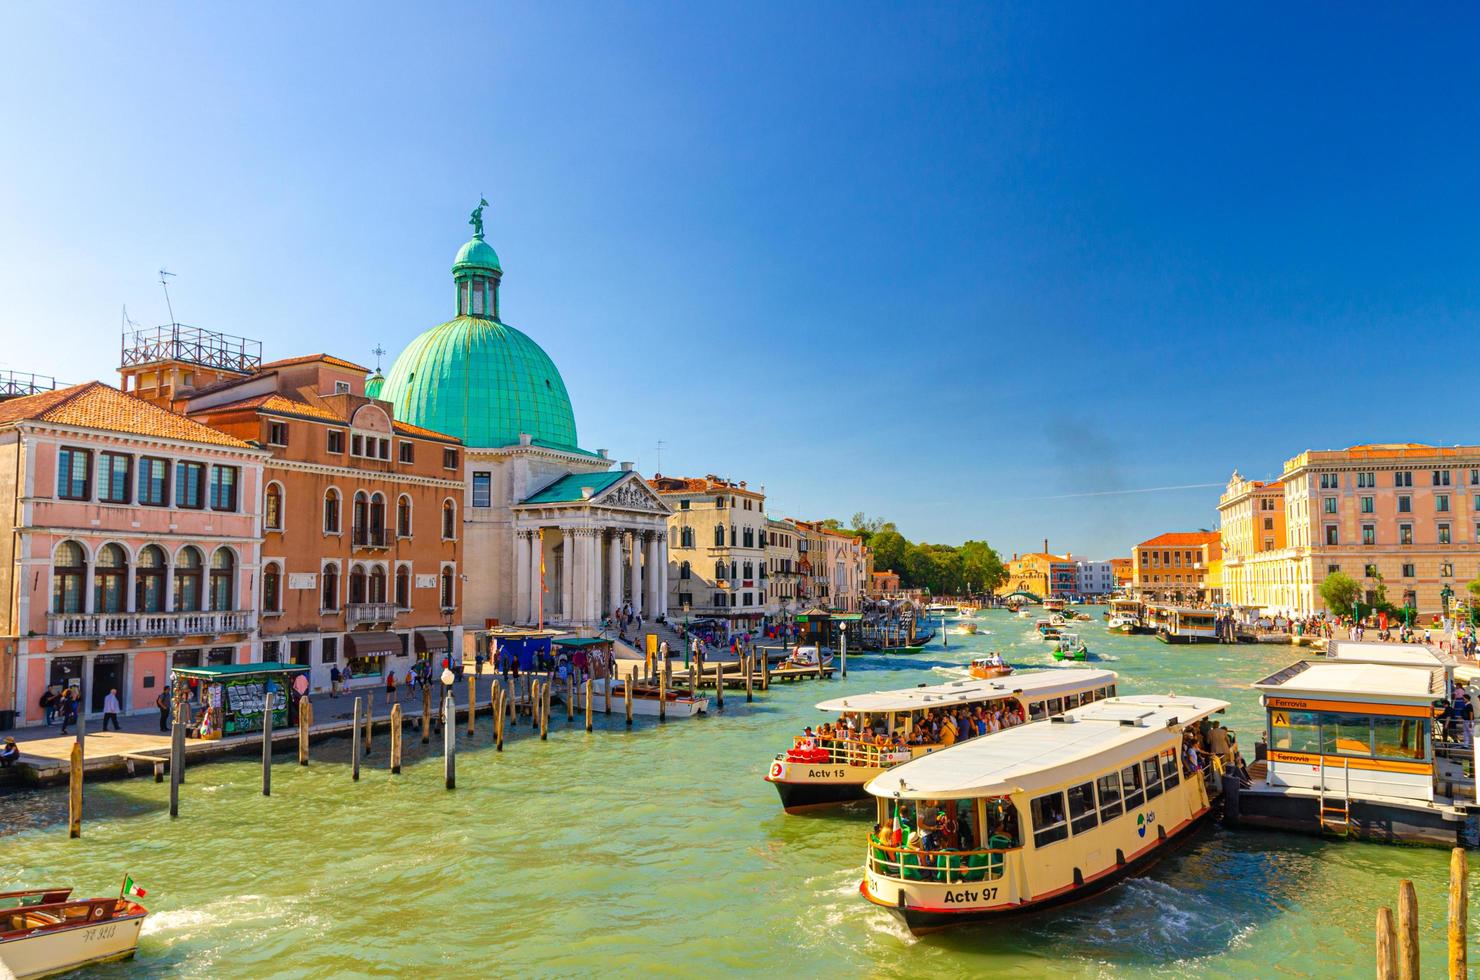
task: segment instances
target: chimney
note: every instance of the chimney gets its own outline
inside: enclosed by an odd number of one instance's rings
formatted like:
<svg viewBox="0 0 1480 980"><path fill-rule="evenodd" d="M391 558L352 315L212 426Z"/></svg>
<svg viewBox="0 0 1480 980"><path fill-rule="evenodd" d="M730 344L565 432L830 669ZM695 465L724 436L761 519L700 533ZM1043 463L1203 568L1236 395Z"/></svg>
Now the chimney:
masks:
<svg viewBox="0 0 1480 980"><path fill-rule="evenodd" d="M1048 548L1049 542L1046 537L1043 544L1043 550L1046 555L1049 550Z"/></svg>

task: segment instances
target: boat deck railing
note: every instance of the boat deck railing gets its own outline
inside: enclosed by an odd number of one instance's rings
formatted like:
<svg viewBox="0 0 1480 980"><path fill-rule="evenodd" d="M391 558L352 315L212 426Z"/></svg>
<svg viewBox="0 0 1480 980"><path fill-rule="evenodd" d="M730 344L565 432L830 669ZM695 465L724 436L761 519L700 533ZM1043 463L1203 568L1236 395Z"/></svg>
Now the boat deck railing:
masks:
<svg viewBox="0 0 1480 980"><path fill-rule="evenodd" d="M78 900L17 907L0 911L0 938L15 938L37 931L47 931L103 922L128 914L135 908L134 904L123 899L101 899Z"/></svg>
<svg viewBox="0 0 1480 980"><path fill-rule="evenodd" d="M818 757L814 761L818 764L845 765L878 768L887 768L910 760L913 756L912 747L882 746L861 740L798 736L794 738L793 752L815 751ZM820 755L825 751L827 755L825 760Z"/></svg>
<svg viewBox="0 0 1480 980"><path fill-rule="evenodd" d="M903 847L890 847L871 837L867 861L869 869L882 876L903 881L924 881L951 884L1000 880L1004 876L1007 856L1020 848L994 848L971 850L927 850Z"/></svg>

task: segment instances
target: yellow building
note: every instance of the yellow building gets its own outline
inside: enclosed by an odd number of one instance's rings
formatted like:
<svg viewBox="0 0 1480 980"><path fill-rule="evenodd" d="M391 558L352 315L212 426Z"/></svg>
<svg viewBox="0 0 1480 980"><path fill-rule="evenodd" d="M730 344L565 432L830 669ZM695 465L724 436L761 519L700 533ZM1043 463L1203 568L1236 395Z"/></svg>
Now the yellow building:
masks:
<svg viewBox="0 0 1480 980"><path fill-rule="evenodd" d="M1366 602L1374 599L1380 582L1393 606L1413 605L1423 616L1441 612L1448 598L1463 592L1465 584L1480 571L1480 446L1437 447L1415 443L1358 445L1341 450L1305 451L1287 461L1279 480L1263 486L1234 474L1218 503L1227 554L1224 573L1229 602L1262 610L1302 615L1325 610L1319 586L1330 573L1341 572L1363 583Z"/></svg>
<svg viewBox="0 0 1480 980"><path fill-rule="evenodd" d="M1007 577L995 590L996 595L1007 595L1014 592L1027 592L1041 598L1059 595L1074 595L1077 591L1077 565L1072 555L1055 555L1045 551L1014 556L1006 565Z"/></svg>

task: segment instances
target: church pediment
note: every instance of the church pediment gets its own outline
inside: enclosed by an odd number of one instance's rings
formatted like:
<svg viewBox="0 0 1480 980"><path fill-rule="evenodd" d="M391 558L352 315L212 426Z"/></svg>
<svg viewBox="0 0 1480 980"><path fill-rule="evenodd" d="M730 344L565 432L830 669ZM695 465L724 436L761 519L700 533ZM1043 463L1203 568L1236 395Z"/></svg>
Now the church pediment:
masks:
<svg viewBox="0 0 1480 980"><path fill-rule="evenodd" d="M596 505L643 511L666 515L671 513L671 509L641 477L634 473L627 479L622 480L593 497L591 502Z"/></svg>

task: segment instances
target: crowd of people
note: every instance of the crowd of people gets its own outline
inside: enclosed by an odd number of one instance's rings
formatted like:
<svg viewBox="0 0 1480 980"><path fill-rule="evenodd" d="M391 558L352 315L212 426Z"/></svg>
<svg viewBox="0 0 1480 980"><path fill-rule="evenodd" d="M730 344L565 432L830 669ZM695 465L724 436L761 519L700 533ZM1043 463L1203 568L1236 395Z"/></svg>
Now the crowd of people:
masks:
<svg viewBox="0 0 1480 980"><path fill-rule="evenodd" d="M948 746L975 737L992 733L1021 724L1026 720L1022 708L1003 700L988 703L931 709L914 719L911 725L897 727L891 734L882 717L871 719L868 715L844 714L834 723L824 723L815 730L810 725L804 729L803 741L829 740L860 743L878 747L900 749L917 746Z"/></svg>

